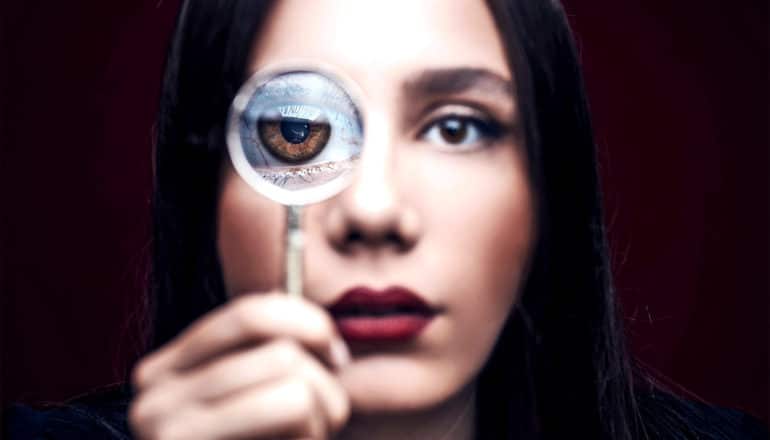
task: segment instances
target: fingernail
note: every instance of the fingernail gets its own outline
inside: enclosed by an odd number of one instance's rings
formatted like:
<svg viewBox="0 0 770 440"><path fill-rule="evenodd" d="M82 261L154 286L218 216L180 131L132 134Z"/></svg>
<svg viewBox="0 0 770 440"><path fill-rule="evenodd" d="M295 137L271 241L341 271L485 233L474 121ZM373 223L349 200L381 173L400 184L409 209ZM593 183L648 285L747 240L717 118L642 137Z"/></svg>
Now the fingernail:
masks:
<svg viewBox="0 0 770 440"><path fill-rule="evenodd" d="M335 365L335 367L340 368L347 365L351 362L351 356L349 351L345 343L342 339L337 338L332 341L331 346L331 355L332 361Z"/></svg>

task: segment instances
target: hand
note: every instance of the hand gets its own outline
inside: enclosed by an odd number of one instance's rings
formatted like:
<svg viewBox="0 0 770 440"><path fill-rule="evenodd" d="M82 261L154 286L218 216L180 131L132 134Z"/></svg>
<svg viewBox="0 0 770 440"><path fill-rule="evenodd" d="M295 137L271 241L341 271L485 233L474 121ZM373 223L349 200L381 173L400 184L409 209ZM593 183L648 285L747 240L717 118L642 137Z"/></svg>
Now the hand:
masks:
<svg viewBox="0 0 770 440"><path fill-rule="evenodd" d="M281 293L243 295L202 317L167 345L141 360L133 372L133 384L138 393L129 409L129 424L137 438L149 439L292 438L325 439L342 428L350 414L349 398L332 372L348 362L350 355L327 312L308 300L291 298Z"/></svg>

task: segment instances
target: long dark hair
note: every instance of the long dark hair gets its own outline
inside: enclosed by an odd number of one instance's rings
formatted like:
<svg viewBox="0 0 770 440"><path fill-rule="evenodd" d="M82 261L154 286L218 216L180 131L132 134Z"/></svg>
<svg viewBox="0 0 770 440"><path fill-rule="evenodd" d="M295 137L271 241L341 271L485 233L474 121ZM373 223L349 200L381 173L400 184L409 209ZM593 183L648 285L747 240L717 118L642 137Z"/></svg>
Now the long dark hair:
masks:
<svg viewBox="0 0 770 440"><path fill-rule="evenodd" d="M593 135L581 72L570 28L560 3L550 0L489 0L515 79L529 162L529 174L536 199L539 237L523 295L501 333L491 357L478 378L477 417L478 438L557 438L628 439L643 438L654 408L634 394L637 387L648 383L635 373L625 345L621 319L612 286ZM152 278L148 300L151 323L147 347L150 352L170 341L186 326L227 300L216 249L216 207L221 163L226 159L224 129L228 106L245 78L247 58L254 39L270 9L270 2L262 0L189 0L183 4L168 55L158 119L154 169ZM649 426L651 436L665 432Z"/></svg>
<svg viewBox="0 0 770 440"><path fill-rule="evenodd" d="M554 1L516 1L490 0L489 4L506 47L510 68L515 77L529 162L529 173L536 200L539 235L530 274L521 299L497 345L492 360L482 373L479 394L479 426L491 433L507 433L501 438L535 438L538 432L545 438L596 438L626 439L639 437L640 417L634 396L633 378L612 286L596 162L595 146L582 77L571 32L560 4ZM501 383L509 390L498 403ZM511 413L517 415L516 423L509 423Z"/></svg>

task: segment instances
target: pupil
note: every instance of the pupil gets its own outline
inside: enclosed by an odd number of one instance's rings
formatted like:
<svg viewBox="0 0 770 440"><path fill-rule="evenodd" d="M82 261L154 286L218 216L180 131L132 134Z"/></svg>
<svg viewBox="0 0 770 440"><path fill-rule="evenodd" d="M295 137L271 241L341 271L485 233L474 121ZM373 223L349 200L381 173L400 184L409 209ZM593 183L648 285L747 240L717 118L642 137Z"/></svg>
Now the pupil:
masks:
<svg viewBox="0 0 770 440"><path fill-rule="evenodd" d="M450 119L444 121L441 127L441 131L442 135L446 141L452 143L456 143L461 141L465 138L466 127L464 122L456 119Z"/></svg>
<svg viewBox="0 0 770 440"><path fill-rule="evenodd" d="M284 117L281 121L280 126L281 134L289 143L296 144L304 142L310 134L310 124L307 119Z"/></svg>

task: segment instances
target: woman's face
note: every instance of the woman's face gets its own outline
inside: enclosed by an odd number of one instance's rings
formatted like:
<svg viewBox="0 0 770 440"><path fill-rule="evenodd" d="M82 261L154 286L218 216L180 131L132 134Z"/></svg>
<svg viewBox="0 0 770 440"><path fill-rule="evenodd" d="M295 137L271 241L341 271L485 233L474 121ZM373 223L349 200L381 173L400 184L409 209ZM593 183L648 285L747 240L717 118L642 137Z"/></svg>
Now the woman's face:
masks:
<svg viewBox="0 0 770 440"><path fill-rule="evenodd" d="M519 119L512 76L493 18L482 0L389 1L385 2L288 0L277 2L250 53L249 73L287 63L319 64L353 81L360 88L365 130L362 158L352 184L338 196L305 209L304 227L306 243L304 297L327 309L353 288L366 287L376 294L398 286L418 294L435 312L420 331L402 339L349 340L354 360L338 374L357 412L391 412L432 407L467 387L483 366L517 297L535 237L533 197L526 172L526 158L517 128ZM283 278L285 208L255 193L227 163L222 176L218 216L218 248L228 295L281 288Z"/></svg>

